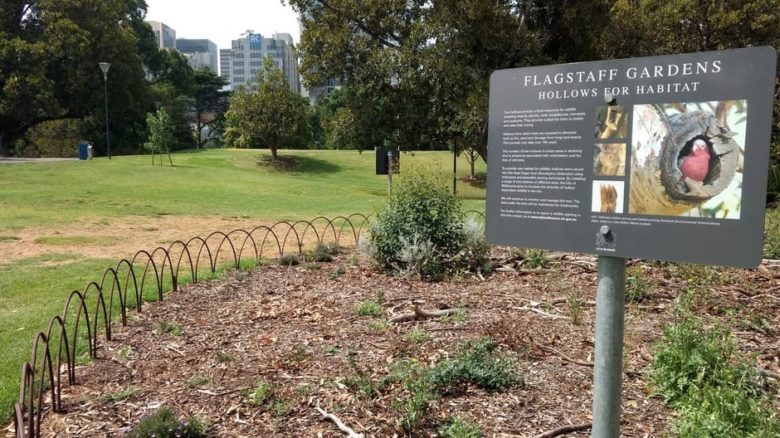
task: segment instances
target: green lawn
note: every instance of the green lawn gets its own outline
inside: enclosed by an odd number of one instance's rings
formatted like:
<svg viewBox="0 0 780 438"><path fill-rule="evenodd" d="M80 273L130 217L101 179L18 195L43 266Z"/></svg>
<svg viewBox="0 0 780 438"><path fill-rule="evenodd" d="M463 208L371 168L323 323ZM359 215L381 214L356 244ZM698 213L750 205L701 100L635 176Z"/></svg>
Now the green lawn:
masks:
<svg viewBox="0 0 780 438"><path fill-rule="evenodd" d="M300 167L293 171L276 171L257 165L258 158L268 153L255 150L208 150L208 151L173 154L175 166L152 166L149 156L118 157L88 161L3 165L0 169L0 235L14 235L9 230L32 225L66 223L79 219L161 214L242 216L261 219L301 219L357 212L369 213L386 195L386 177L374 175L374 152L336 151L280 151L280 156L293 156L300 160ZM451 180L451 155L445 152L419 152L401 156L401 172L412 166L426 166ZM484 209L484 191L459 183L458 188L468 208ZM458 171L464 175L468 172L468 164L461 158ZM485 167L482 162L478 170L484 173Z"/></svg>
<svg viewBox="0 0 780 438"><path fill-rule="evenodd" d="M42 225L54 227L80 220L123 219L132 220L131 215L171 215L236 216L262 221L288 219L310 219L320 215L328 217L358 212L371 214L386 196L387 177L374 175L374 152L336 151L280 151L280 156L293 156L301 162L294 171L277 171L258 165L258 158L269 155L267 151L247 150L209 150L173 154L174 166L152 166L150 156L134 156L86 161L0 165L0 246L18 240L13 233L23 228ZM18 382L21 363L29 357L34 333L45 329L50 317L60 312L69 293L75 289L81 289L90 281L98 281L106 268L115 266L117 259L85 258L71 254L49 254L20 260L0 260L0 418L0 424L8 420L18 393ZM411 167L421 166L451 181L452 155L445 152L419 152L401 155L401 174ZM463 198L466 209L484 210L484 191L458 182L458 192ZM41 244L100 244L93 235L88 242L73 241L73 237L41 237ZM468 174L468 164L461 156L458 165L460 175ZM476 171L485 173L485 164L480 162Z"/></svg>

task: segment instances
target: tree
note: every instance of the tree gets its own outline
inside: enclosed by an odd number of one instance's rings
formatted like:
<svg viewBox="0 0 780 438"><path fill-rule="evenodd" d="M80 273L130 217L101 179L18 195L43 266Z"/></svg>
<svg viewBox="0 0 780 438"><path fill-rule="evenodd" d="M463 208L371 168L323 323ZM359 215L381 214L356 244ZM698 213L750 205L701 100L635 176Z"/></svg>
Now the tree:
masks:
<svg viewBox="0 0 780 438"><path fill-rule="evenodd" d="M487 134L487 92L490 73L495 69L527 65L541 61L541 41L536 33L529 30L523 10L526 2L474 0L409 1L345 0L290 0L291 5L302 14L303 31L299 47L304 78L311 85L320 85L332 77L344 75L347 89L356 90L350 100L352 106L360 105L370 111L353 111L353 116L364 115L374 120L373 135L380 135L382 140L403 148L443 145L456 137L474 142L482 157L486 156Z"/></svg>
<svg viewBox="0 0 780 438"><path fill-rule="evenodd" d="M32 127L43 121L94 116L90 122L96 132L105 132L103 121L103 87L96 86L104 80L97 66L98 61L112 62L109 84L122 84L122 88L109 86L112 131L120 141L116 143L117 147L124 147L122 141L134 141L133 137L143 125L144 107L149 103L145 89L144 74L138 54L136 29L147 7L143 0L0 0L0 155L10 155L10 145Z"/></svg>
<svg viewBox="0 0 780 438"><path fill-rule="evenodd" d="M228 129L247 139L256 139L271 150L273 160L277 160L277 150L284 140L306 130L308 121L308 100L291 90L281 70L274 67L271 58L266 58L264 65L264 71L258 73L257 82L238 89L230 99L229 108L226 114L226 122Z"/></svg>
<svg viewBox="0 0 780 438"><path fill-rule="evenodd" d="M224 114L227 104L227 92L221 90L227 85L227 81L222 77L215 74L207 68L203 68L195 71L193 77L192 108L194 115L197 138L196 146L201 147L205 145L216 130L215 128L224 118ZM203 131L207 126L209 129L209 135L204 138Z"/></svg>
<svg viewBox="0 0 780 438"><path fill-rule="evenodd" d="M160 108L154 113L148 113L146 119L149 131L148 141L144 144L144 148L152 153L153 165L155 152L160 154L160 163L162 166L162 154L165 153L168 155L171 165L173 165L170 155L171 147L176 144L177 140L175 136L175 127L170 117L164 108Z"/></svg>

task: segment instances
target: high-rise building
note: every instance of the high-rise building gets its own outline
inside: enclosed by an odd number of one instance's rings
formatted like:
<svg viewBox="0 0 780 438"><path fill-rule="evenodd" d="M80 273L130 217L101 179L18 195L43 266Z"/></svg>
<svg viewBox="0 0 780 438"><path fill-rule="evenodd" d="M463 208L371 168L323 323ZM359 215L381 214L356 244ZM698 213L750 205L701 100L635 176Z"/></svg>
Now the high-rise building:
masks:
<svg viewBox="0 0 780 438"><path fill-rule="evenodd" d="M274 34L272 38L265 38L261 35L253 33L232 42L231 50L220 50L220 69L221 75L228 79L231 89L254 81L258 73L263 71L264 58L270 57L275 67L281 69L291 89L300 94L300 84L297 65L297 58L294 53L292 37L288 34Z"/></svg>
<svg viewBox="0 0 780 438"><path fill-rule="evenodd" d="M230 80L230 62L232 58L232 49L219 49L219 63L220 67L219 71L219 75L224 78L229 82Z"/></svg>
<svg viewBox="0 0 780 438"><path fill-rule="evenodd" d="M152 28L155 34L158 43L159 49L163 49L176 48L176 31L170 27L161 22L153 21L146 21Z"/></svg>
<svg viewBox="0 0 780 438"><path fill-rule="evenodd" d="M190 65L193 69L208 68L215 74L219 74L218 61L218 57L217 47L215 43L207 39L186 39L178 38L176 41L176 47L180 52L186 56Z"/></svg>

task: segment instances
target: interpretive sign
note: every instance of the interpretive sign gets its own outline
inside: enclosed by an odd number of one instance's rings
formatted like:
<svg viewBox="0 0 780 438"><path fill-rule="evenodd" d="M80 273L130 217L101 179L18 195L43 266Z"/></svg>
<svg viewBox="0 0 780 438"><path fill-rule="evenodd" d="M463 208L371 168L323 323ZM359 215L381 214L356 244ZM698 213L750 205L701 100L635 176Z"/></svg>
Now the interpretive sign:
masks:
<svg viewBox="0 0 780 438"><path fill-rule="evenodd" d="M499 70L491 76L490 92L487 212L487 237L492 243L606 255L748 267L760 264L763 235L764 211L775 77L776 53L769 47Z"/></svg>

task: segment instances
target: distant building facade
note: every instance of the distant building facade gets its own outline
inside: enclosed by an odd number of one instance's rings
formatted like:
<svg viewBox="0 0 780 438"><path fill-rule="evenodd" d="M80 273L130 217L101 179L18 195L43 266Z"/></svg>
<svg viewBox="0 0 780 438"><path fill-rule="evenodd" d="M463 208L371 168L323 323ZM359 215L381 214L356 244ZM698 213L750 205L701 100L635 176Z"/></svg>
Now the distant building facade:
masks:
<svg viewBox="0 0 780 438"><path fill-rule="evenodd" d="M263 71L264 58L270 57L275 67L281 69L291 89L297 93L301 93L297 62L297 58L293 51L293 40L291 34L280 34L276 33L270 38L266 38L259 34L250 34L242 38L232 41L231 49L220 49L220 75L227 79L232 89L236 88L254 81L258 73Z"/></svg>
<svg viewBox="0 0 780 438"><path fill-rule="evenodd" d="M327 81L324 85L311 87L308 91L308 96L309 100L312 105L316 104L318 100L326 99L331 94L337 89L342 86L342 78L334 78Z"/></svg>
<svg viewBox="0 0 780 438"><path fill-rule="evenodd" d="M176 49L176 31L170 27L161 22L153 21L146 21L152 28L155 34L159 49Z"/></svg>
<svg viewBox="0 0 780 438"><path fill-rule="evenodd" d="M215 74L220 74L218 63L218 51L215 43L207 39L186 39L180 38L176 40L176 47L180 52L186 56L191 67L194 69L208 68Z"/></svg>

